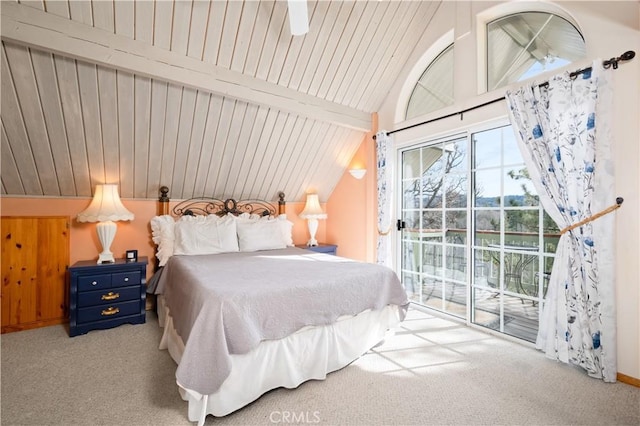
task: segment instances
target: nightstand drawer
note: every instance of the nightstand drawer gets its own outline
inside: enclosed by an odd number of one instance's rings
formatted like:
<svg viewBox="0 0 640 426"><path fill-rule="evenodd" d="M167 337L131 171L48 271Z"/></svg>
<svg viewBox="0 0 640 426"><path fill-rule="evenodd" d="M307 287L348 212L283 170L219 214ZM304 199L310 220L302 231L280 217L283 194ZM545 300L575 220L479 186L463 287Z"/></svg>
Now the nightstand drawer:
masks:
<svg viewBox="0 0 640 426"><path fill-rule="evenodd" d="M88 291L102 289L110 288L111 286L112 274L103 274L105 275L100 275L82 276L78 278L78 290L82 292L83 291Z"/></svg>
<svg viewBox="0 0 640 426"><path fill-rule="evenodd" d="M114 273L112 276L111 286L114 287L138 285L140 284L141 275L139 271L130 271L132 272Z"/></svg>
<svg viewBox="0 0 640 426"><path fill-rule="evenodd" d="M78 298L78 306L85 307L99 305L111 304L129 300L139 300L140 296L140 286L134 286L132 287L124 287L113 289L107 289L98 291L84 292L79 293Z"/></svg>
<svg viewBox="0 0 640 426"><path fill-rule="evenodd" d="M113 319L129 315L139 314L141 304L140 300L132 300L134 301L123 302L104 305L78 309L78 314L77 323L83 323L108 319Z"/></svg>

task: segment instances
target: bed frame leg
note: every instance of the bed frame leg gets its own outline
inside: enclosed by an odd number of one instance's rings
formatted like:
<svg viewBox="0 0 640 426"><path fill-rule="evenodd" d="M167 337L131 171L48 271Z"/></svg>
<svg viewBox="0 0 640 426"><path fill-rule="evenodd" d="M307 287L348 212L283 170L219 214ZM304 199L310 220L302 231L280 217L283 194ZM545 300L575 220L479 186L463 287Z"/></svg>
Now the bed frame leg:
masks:
<svg viewBox="0 0 640 426"><path fill-rule="evenodd" d="M202 407L197 426L204 426L205 421L207 413L208 399L208 395L203 395L202 400Z"/></svg>

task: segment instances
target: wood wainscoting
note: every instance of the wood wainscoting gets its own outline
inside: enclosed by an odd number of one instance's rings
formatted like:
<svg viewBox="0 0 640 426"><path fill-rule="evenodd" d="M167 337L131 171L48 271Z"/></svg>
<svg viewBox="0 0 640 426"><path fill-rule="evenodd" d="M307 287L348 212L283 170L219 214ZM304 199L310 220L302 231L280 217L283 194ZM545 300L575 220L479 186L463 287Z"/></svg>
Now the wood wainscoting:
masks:
<svg viewBox="0 0 640 426"><path fill-rule="evenodd" d="M2 238L1 247L2 284L1 291L1 332L4 333L63 323L68 320L68 289L66 275L70 257L69 242L69 217L1 217Z"/></svg>

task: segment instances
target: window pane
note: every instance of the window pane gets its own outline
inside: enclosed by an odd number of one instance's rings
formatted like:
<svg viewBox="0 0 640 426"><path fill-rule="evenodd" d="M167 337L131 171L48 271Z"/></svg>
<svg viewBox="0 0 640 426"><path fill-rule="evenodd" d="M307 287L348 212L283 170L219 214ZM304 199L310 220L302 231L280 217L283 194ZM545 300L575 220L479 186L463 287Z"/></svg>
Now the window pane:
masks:
<svg viewBox="0 0 640 426"><path fill-rule="evenodd" d="M474 323L481 325L494 330L500 330L500 309L499 302L501 297L494 292L475 288L473 292L474 301L473 318Z"/></svg>
<svg viewBox="0 0 640 426"><path fill-rule="evenodd" d="M502 295L504 307L504 318L503 333L528 341L535 342L536 340L539 320L538 319L538 306L528 300L515 296L505 294Z"/></svg>
<svg viewBox="0 0 640 426"><path fill-rule="evenodd" d="M527 170L524 167L506 168L503 178L504 186L504 199L505 207L530 206L537 206L539 203L539 198L537 195L530 178Z"/></svg>
<svg viewBox="0 0 640 426"><path fill-rule="evenodd" d="M422 292L422 303L426 306L434 308L442 311L442 304L443 282L442 280L437 278L431 277L423 277Z"/></svg>
<svg viewBox="0 0 640 426"><path fill-rule="evenodd" d="M445 143L442 149L443 149L445 161L445 173L464 173L467 169L467 143L466 139L462 139L449 143Z"/></svg>
<svg viewBox="0 0 640 426"><path fill-rule="evenodd" d="M512 128L510 127L502 131L501 135L503 138L504 143L503 150L504 159L503 164L508 165L525 164L523 159L519 148L515 139L515 135L508 129Z"/></svg>
<svg viewBox="0 0 640 426"><path fill-rule="evenodd" d="M537 277L538 267L538 256L527 254L526 250L518 251L514 250L504 253L502 267L502 271L504 278L504 290L508 292L525 295L533 297L537 297L536 281L533 277Z"/></svg>
<svg viewBox="0 0 640 426"><path fill-rule="evenodd" d="M410 239L419 240L419 237L413 232L420 228L420 215L419 211L404 211L402 220L405 222L405 230L404 228L403 238Z"/></svg>
<svg viewBox="0 0 640 426"><path fill-rule="evenodd" d="M459 244L466 244L467 224L466 226L467 215L466 211L448 211L445 213L446 227L446 241L450 243Z"/></svg>
<svg viewBox="0 0 640 426"><path fill-rule="evenodd" d="M485 247L491 244L500 244L500 210L482 210L475 212L475 227L476 231L474 244L477 246L481 246Z"/></svg>
<svg viewBox="0 0 640 426"><path fill-rule="evenodd" d="M463 208L467 206L467 184L468 184L466 175L453 174L446 176L444 180L445 192L445 202L447 208Z"/></svg>
<svg viewBox="0 0 640 426"><path fill-rule="evenodd" d="M438 177L442 172L442 162L443 150L441 145L435 145L427 147L421 149L421 166L420 173L423 174L437 175Z"/></svg>
<svg viewBox="0 0 640 426"><path fill-rule="evenodd" d="M420 247L420 243L416 241L404 241L402 251L403 266L402 267L404 272L411 273L418 273L419 271Z"/></svg>
<svg viewBox="0 0 640 426"><path fill-rule="evenodd" d="M454 103L453 90L454 79L453 78L453 43L443 51L439 56L434 59L424 72L418 81L410 97L407 107L406 119L410 119L422 115L429 113Z"/></svg>
<svg viewBox="0 0 640 426"><path fill-rule="evenodd" d="M420 303L420 283L419 276L413 273L403 272L402 275L402 282L404 286L408 296L410 300Z"/></svg>
<svg viewBox="0 0 640 426"><path fill-rule="evenodd" d="M443 162L442 157L443 153L441 145L437 145L421 149L421 173L422 179L421 184L423 208L438 208L442 207L443 180Z"/></svg>
<svg viewBox="0 0 640 426"><path fill-rule="evenodd" d="M405 179L411 178L415 178L420 176L422 171L420 169L420 150L415 149L410 151L405 151L403 154L402 164L403 164L402 170L403 174L402 178Z"/></svg>
<svg viewBox="0 0 640 426"><path fill-rule="evenodd" d="M474 273L474 280L473 284L476 286L499 288L499 276L500 272L499 253L495 251L482 249L474 250L474 260L475 264Z"/></svg>
<svg viewBox="0 0 640 426"><path fill-rule="evenodd" d="M584 58L586 54L584 39L578 30L568 21L556 15L540 12L524 12L503 17L493 21L487 25L487 87L488 91L505 86L511 83L527 79L543 72L555 69Z"/></svg>
<svg viewBox="0 0 640 426"><path fill-rule="evenodd" d="M501 169L493 169L491 170L485 170L476 172L475 177L475 207L496 207L500 206L501 194Z"/></svg>
<svg viewBox="0 0 640 426"><path fill-rule="evenodd" d="M422 262L423 272L428 275L433 276L440 276L442 271L442 246L437 244L424 244L423 251L423 257Z"/></svg>
<svg viewBox="0 0 640 426"><path fill-rule="evenodd" d="M501 129L494 129L473 134L474 152L474 168L480 168L495 167L501 165L501 152L502 148L501 139Z"/></svg>
<svg viewBox="0 0 640 426"><path fill-rule="evenodd" d="M509 210L505 211L505 244L511 246L534 247L538 247L539 243L539 210L519 209L514 210Z"/></svg>
<svg viewBox="0 0 640 426"><path fill-rule="evenodd" d="M443 176L432 176L425 176L422 181L422 190L423 208L442 208Z"/></svg>
<svg viewBox="0 0 640 426"><path fill-rule="evenodd" d="M445 273L446 278L464 282L466 281L466 269L467 261L465 249L464 247L455 247L449 246L446 250L447 255Z"/></svg>
<svg viewBox="0 0 640 426"><path fill-rule="evenodd" d="M443 311L462 317L466 316L467 292L467 286L458 282L446 281L444 283L444 298Z"/></svg>
<svg viewBox="0 0 640 426"><path fill-rule="evenodd" d="M442 213L439 211L425 211L423 214L423 224L422 228L424 232L424 238L441 238L443 229L442 224Z"/></svg>
<svg viewBox="0 0 640 426"><path fill-rule="evenodd" d="M420 192L420 184L421 182L418 178L413 180L403 181L402 186L403 184L404 207L408 209L420 208L419 202L420 202L419 194Z"/></svg>

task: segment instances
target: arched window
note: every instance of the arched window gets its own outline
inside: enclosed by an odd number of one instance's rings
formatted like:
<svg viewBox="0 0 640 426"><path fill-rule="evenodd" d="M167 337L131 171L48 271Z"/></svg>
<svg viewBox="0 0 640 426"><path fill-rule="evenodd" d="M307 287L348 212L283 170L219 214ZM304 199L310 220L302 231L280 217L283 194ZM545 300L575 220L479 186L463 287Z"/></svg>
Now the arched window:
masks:
<svg viewBox="0 0 640 426"><path fill-rule="evenodd" d="M570 63L584 58L586 54L585 43L582 35L573 24L560 16L544 12L523 12L502 17L487 23L487 89L490 91L517 81L524 80L541 73L558 68Z"/></svg>
<svg viewBox="0 0 640 426"><path fill-rule="evenodd" d="M410 119L439 109L454 103L453 88L453 43L445 49L430 63L421 76L415 86L412 92L407 105L406 115L405 119Z"/></svg>

